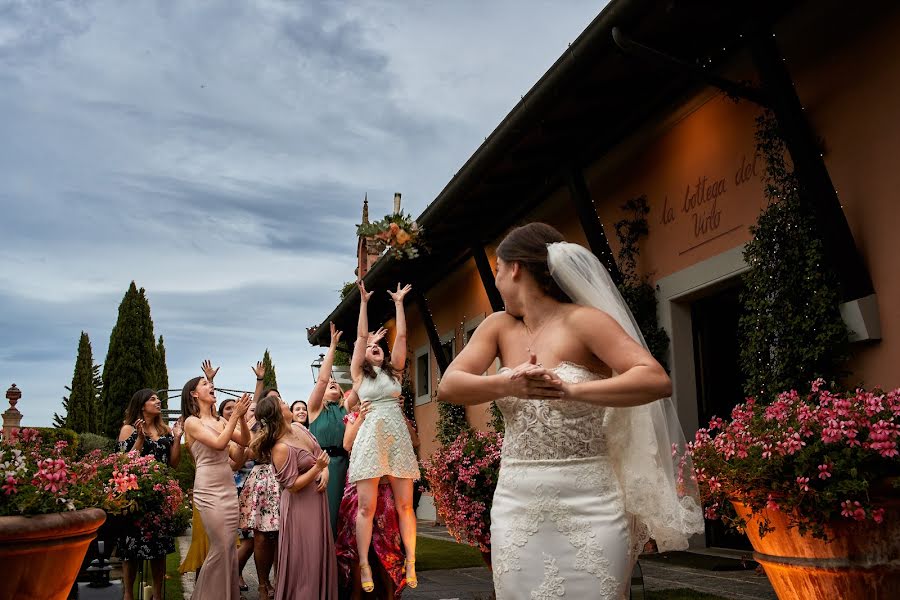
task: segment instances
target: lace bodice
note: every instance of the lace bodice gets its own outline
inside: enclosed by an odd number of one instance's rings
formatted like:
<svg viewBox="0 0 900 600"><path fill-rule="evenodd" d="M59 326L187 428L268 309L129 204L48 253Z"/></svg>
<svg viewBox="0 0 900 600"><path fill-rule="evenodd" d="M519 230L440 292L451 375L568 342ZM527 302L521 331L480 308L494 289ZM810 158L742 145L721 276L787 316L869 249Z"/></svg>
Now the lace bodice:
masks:
<svg viewBox="0 0 900 600"><path fill-rule="evenodd" d="M384 400L391 404L397 404L396 398L399 396L402 390L400 383L380 367L374 367L376 373L376 377L372 378L364 376L357 392L361 401L367 401L372 402L374 408Z"/></svg>
<svg viewBox="0 0 900 600"><path fill-rule="evenodd" d="M502 457L507 458L529 460L555 460L603 456L607 455L607 412L606 408L583 402L564 400L543 400L506 397L496 401L505 421L505 430ZM597 380L605 377L574 363L562 362L554 370L565 382L574 383Z"/></svg>

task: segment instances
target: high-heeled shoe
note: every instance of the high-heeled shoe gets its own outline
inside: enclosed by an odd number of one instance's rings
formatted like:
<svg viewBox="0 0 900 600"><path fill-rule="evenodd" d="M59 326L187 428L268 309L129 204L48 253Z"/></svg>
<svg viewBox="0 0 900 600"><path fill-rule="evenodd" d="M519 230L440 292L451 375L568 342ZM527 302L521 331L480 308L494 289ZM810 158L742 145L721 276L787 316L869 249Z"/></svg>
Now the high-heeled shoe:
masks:
<svg viewBox="0 0 900 600"><path fill-rule="evenodd" d="M415 573L415 559L411 560L404 560L404 573L406 581L407 586L412 589L417 588L418 583L416 574ZM411 569L412 571L412 576L409 575Z"/></svg>
<svg viewBox="0 0 900 600"><path fill-rule="evenodd" d="M359 564L360 572L361 586L363 591L368 592L372 592L374 589L374 584L371 567L369 564ZM368 572L368 578L364 577L364 572Z"/></svg>

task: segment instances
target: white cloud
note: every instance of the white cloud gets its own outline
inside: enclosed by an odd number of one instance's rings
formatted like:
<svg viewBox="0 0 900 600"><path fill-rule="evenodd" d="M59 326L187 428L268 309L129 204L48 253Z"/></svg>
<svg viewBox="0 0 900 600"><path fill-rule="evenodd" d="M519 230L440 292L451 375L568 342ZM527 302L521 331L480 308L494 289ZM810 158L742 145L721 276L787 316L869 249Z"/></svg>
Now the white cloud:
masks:
<svg viewBox="0 0 900 600"><path fill-rule="evenodd" d="M96 361L102 363L119 301L132 279L148 290L157 333L165 336L171 385L179 385L195 373L203 357L222 364L221 384L238 388L252 385L248 367L269 347L286 397L305 397L311 386L310 363L319 352L305 341L305 328L325 317L335 306L342 283L353 278L354 229L364 192L369 194L373 216L388 210L394 190L404 193L404 208L419 214L490 132L602 8L604 2L532 0L524 11L521 2L273 2L65 2L25 0L0 4L0 210L3 238L0 254L0 389L15 381L22 388L25 423L47 425L72 374L79 331L90 332Z"/></svg>

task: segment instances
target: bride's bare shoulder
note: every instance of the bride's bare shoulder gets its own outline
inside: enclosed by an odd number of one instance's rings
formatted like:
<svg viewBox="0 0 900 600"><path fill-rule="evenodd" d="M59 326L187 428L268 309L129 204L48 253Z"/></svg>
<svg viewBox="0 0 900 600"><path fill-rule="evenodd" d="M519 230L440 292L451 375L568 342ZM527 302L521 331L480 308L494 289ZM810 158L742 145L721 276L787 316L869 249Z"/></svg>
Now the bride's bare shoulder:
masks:
<svg viewBox="0 0 900 600"><path fill-rule="evenodd" d="M607 327L612 326L618 328L618 323L607 313L597 308L579 305L573 305L568 314L567 319L570 325L577 328L592 327L590 328Z"/></svg>
<svg viewBox="0 0 900 600"><path fill-rule="evenodd" d="M518 320L505 311L500 311L489 314L479 326L479 328L492 329L501 329L508 328L509 326L518 322Z"/></svg>

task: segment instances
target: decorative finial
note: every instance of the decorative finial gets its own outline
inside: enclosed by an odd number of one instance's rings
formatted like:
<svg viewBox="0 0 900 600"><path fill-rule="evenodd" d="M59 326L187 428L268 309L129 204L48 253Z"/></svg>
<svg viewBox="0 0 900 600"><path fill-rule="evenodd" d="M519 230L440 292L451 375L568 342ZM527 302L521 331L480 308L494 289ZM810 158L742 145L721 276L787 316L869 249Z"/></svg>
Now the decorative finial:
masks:
<svg viewBox="0 0 900 600"><path fill-rule="evenodd" d="M11 387L7 390L6 394L6 398L9 400L12 410L18 410L15 408L18 401L22 395L21 390L16 387L16 384L13 383Z"/></svg>
<svg viewBox="0 0 900 600"><path fill-rule="evenodd" d="M393 203L393 214L399 214L401 206L401 193L398 192L394 194Z"/></svg>
<svg viewBox="0 0 900 600"><path fill-rule="evenodd" d="M368 207L367 193L366 192L364 200L362 218L362 225L369 224Z"/></svg>

